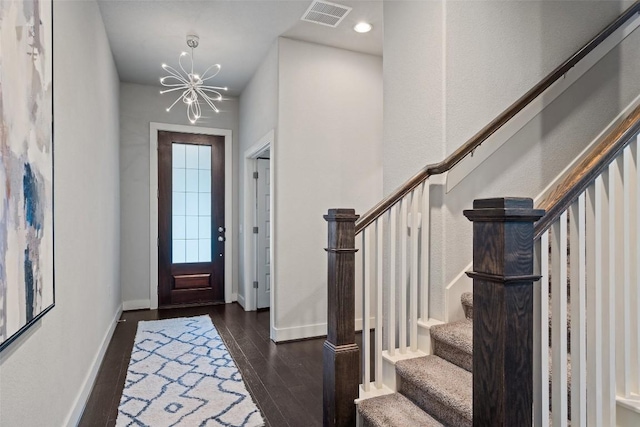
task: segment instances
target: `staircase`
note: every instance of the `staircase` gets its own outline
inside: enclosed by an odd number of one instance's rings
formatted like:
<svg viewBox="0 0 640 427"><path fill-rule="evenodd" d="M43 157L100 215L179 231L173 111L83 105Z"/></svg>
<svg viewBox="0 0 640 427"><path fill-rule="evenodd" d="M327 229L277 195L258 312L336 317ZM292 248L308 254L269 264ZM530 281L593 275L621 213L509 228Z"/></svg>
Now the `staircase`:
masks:
<svg viewBox="0 0 640 427"><path fill-rule="evenodd" d="M430 204L432 177L449 171L541 95L602 42L640 14L640 0L603 31L444 161L424 168L360 218L353 209L331 209L325 217L328 223L328 336L323 350L324 370L324 426L405 426L640 426L640 100L627 107L589 149L580 155L547 189L535 209L532 198L493 198L473 201L473 209L463 213L473 224L473 271L466 273L473 281L473 292L460 295L465 319L449 318L453 304L446 302L445 319L430 311L432 252L439 249L431 240L431 212L439 207ZM355 330L361 318L362 354L355 342Z"/></svg>
<svg viewBox="0 0 640 427"><path fill-rule="evenodd" d="M432 327L431 332L433 354L428 356L398 361L394 368L399 379L398 392L364 400L358 403L357 410L363 421L363 427L385 427L418 426L430 427L451 426L472 426L472 330L473 303L471 293L465 293L462 298L466 319Z"/></svg>
<svg viewBox="0 0 640 427"><path fill-rule="evenodd" d="M358 403L357 409L365 427L440 426L472 426L472 416L473 312L473 294L469 292L462 294L461 301L466 319L431 327L432 349L433 355L398 361L395 366L397 376L399 380L396 393L363 400ZM569 358L567 362L568 370L568 401L571 402L571 363ZM567 333L570 337L571 326L567 323ZM551 363L551 347L548 355ZM549 324L550 331L552 323L551 318ZM552 385L550 377L550 394Z"/></svg>

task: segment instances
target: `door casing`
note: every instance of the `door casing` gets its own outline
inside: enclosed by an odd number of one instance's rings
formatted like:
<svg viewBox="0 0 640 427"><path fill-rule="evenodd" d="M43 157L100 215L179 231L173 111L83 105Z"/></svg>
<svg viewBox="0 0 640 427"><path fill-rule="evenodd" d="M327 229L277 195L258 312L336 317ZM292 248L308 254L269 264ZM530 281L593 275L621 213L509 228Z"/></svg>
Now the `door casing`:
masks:
<svg viewBox="0 0 640 427"><path fill-rule="evenodd" d="M225 243L225 271L224 275L225 285L225 302L229 303L237 300L237 293L233 293L233 276L234 241L237 234L233 222L233 198L232 187L233 183L232 130L226 129L200 127L151 122L150 127L150 192L149 196L150 208L150 219L149 223L150 231L149 251L150 255L149 272L150 276L149 287L149 309L158 309L158 303L158 198L158 131L167 131L181 133L190 133L223 136L225 140L225 227L227 231Z"/></svg>
<svg viewBox="0 0 640 427"><path fill-rule="evenodd" d="M275 153L277 149L275 138L275 130L272 129L244 152L243 158L244 180L244 187L243 196L244 200L243 219L243 227L245 231L241 236L243 240L242 261L244 281L238 285L243 286L244 298L239 298L238 301L246 311L252 311L257 309L255 289L253 289L254 269L253 261L255 252L253 234L249 232L255 221L252 205L255 201L255 183L252 177L254 169L254 163L259 154L268 148L270 149L270 183L271 187L270 208L271 215L270 222L271 227L270 266L271 285L270 300L270 338L275 339L275 321L277 310L276 294L277 290L277 282L275 249L276 243L275 237L276 233L275 226L275 201L277 196L275 188Z"/></svg>

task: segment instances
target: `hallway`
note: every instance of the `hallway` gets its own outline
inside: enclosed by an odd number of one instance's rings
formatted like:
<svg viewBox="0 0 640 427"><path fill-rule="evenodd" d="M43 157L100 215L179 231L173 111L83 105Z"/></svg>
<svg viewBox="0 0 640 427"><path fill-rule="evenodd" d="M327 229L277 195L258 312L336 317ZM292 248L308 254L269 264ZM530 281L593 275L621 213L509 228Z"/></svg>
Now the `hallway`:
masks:
<svg viewBox="0 0 640 427"><path fill-rule="evenodd" d="M151 310L124 312L118 324L101 366L94 386L80 422L79 426L115 426L119 401L123 388L138 321L177 317L187 317L205 314L209 315L241 372L247 387L266 420L266 426L320 426L322 422L322 349L324 338L313 339L276 345L269 338L269 311L246 312L236 303L214 306L165 310Z"/></svg>

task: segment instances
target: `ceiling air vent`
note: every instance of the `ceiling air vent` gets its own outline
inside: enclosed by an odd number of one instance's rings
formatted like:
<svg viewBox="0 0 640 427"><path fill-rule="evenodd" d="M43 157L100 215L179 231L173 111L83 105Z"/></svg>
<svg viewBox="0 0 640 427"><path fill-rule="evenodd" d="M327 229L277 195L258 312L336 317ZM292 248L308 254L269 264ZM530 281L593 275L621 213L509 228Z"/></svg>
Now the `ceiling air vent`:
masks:
<svg viewBox="0 0 640 427"><path fill-rule="evenodd" d="M336 28L340 23L353 8L333 3L322 1L314 1L304 14L301 20L318 24Z"/></svg>

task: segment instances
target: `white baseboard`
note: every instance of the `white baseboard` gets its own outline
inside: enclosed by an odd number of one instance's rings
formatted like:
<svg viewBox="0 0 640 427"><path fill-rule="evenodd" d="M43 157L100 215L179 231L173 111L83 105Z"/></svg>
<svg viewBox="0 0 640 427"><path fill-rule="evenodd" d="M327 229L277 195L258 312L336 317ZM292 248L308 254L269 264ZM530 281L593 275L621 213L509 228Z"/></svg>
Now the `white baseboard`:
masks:
<svg viewBox="0 0 640 427"><path fill-rule="evenodd" d="M240 306L246 311L245 298L243 295L237 294L237 301Z"/></svg>
<svg viewBox="0 0 640 427"><path fill-rule="evenodd" d="M104 336L101 344L93 360L92 365L84 380L80 391L75 400L71 410L63 424L70 427L77 426L79 422L94 384L99 369L114 332L117 323L123 311L123 307L121 304L116 311L111 323Z"/></svg>
<svg viewBox="0 0 640 427"><path fill-rule="evenodd" d="M327 335L327 323L322 323L318 324L306 325L296 327L282 328L272 328L272 341L277 342L287 341L325 336ZM362 331L363 323L362 319L355 319L355 331ZM370 330L375 329L375 317L370 317Z"/></svg>
<svg viewBox="0 0 640 427"><path fill-rule="evenodd" d="M123 304L123 311L139 310L144 309L149 309L150 307L150 300L146 299L147 300L143 299L144 300L136 300L124 301Z"/></svg>
<svg viewBox="0 0 640 427"><path fill-rule="evenodd" d="M279 342L325 336L327 333L327 323L323 323L319 324L316 324L284 328L272 328L272 338L274 342Z"/></svg>
<svg viewBox="0 0 640 427"><path fill-rule="evenodd" d="M230 293L228 297L225 297L225 303L230 303L238 301L238 294L236 293Z"/></svg>

